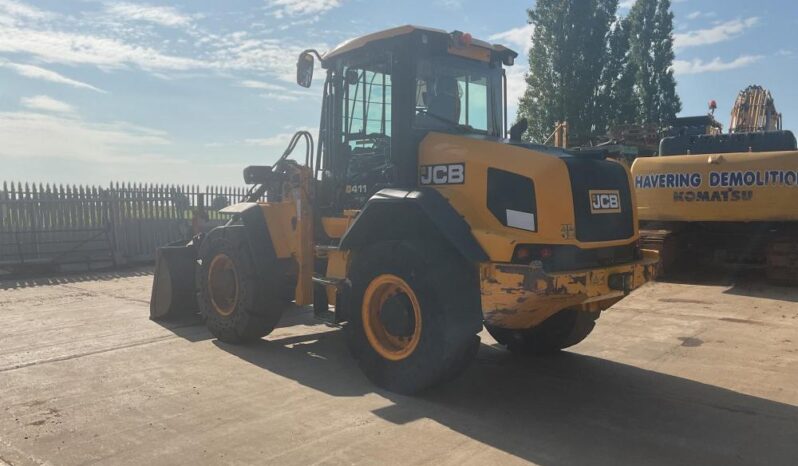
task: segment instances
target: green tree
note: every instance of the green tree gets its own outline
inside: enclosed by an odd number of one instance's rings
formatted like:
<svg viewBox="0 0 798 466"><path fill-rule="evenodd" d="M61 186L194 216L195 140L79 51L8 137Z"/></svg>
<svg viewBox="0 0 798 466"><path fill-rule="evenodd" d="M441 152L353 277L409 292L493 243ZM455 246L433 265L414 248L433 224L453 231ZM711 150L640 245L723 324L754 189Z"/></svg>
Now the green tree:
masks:
<svg viewBox="0 0 798 466"><path fill-rule="evenodd" d="M675 89L676 85L671 67L674 58L673 45L673 15L670 9L670 0L637 0L631 9L628 17L630 54L629 61L630 72L634 72L634 98L637 108L636 123L664 123L672 119L681 109L681 103Z"/></svg>
<svg viewBox="0 0 798 466"><path fill-rule="evenodd" d="M610 127L614 125L634 123L637 119L637 106L634 93L635 72L630 63L629 32L629 20L619 18L613 25L608 38L607 49L607 55L601 77L599 93L596 100L599 110L594 121L595 134L606 134Z"/></svg>
<svg viewBox="0 0 798 466"><path fill-rule="evenodd" d="M587 143L598 129L594 123L603 111L598 101L603 89L601 79L608 50L607 43L615 17L618 0L538 0L534 8L528 11L529 22L535 25L532 47L529 54L530 70L526 78L527 88L519 103L518 117L526 117L530 125L526 137L542 143L553 130L556 121L569 121L569 141L572 145Z"/></svg>

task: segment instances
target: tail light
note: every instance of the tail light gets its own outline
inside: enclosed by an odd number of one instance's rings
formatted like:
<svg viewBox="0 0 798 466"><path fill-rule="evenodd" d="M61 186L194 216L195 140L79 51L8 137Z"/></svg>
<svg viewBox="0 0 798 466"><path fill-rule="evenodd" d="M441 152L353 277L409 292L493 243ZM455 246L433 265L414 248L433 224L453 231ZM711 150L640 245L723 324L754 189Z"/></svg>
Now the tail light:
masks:
<svg viewBox="0 0 798 466"><path fill-rule="evenodd" d="M517 246L514 251L512 259L512 263L523 264L528 264L534 261L541 261L552 258L554 254L554 249L548 246L522 244Z"/></svg>

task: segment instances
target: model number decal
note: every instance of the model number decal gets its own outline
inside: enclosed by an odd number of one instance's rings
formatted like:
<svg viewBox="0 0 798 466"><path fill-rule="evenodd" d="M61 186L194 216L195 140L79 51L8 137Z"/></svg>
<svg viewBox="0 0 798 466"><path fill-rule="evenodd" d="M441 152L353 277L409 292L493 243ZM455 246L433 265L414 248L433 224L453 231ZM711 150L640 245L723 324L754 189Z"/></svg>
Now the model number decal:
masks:
<svg viewBox="0 0 798 466"><path fill-rule="evenodd" d="M364 184L360 184L362 185L346 185L345 190L346 194L364 194L368 192L368 186Z"/></svg>
<svg viewBox="0 0 798 466"><path fill-rule="evenodd" d="M620 195L618 190L590 190L589 193L591 213L595 214L612 213L617 213L621 212Z"/></svg>
<svg viewBox="0 0 798 466"><path fill-rule="evenodd" d="M452 164L424 165L420 167L420 174L419 183L422 185L435 185L458 184L463 184L465 180L465 168L463 163L456 163Z"/></svg>

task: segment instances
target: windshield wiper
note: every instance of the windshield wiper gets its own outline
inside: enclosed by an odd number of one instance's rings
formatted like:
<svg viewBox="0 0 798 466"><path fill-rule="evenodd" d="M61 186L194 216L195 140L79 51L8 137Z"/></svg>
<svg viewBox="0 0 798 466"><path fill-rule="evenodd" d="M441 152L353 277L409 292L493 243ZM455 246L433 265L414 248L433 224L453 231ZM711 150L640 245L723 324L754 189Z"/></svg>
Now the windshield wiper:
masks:
<svg viewBox="0 0 798 466"><path fill-rule="evenodd" d="M463 132L479 132L472 127L472 126L460 123L455 121L428 111L428 109L416 109L417 113L421 113L443 122L449 124L453 129L457 129Z"/></svg>

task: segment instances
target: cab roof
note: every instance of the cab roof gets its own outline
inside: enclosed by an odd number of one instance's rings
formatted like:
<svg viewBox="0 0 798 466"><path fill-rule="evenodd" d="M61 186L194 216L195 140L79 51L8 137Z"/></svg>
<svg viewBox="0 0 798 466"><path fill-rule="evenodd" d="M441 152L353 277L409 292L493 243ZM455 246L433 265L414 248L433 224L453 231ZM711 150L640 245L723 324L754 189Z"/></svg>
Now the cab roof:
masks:
<svg viewBox="0 0 798 466"><path fill-rule="evenodd" d="M345 41L323 55L323 59L328 60L359 49L376 41L408 35L418 31L436 35L443 37L458 34L463 34L459 31L447 32L441 29L409 25L405 25L372 33ZM516 52L500 44L493 44L477 39L470 39L470 45L482 48L498 54L501 56L508 56L513 59L517 56Z"/></svg>

